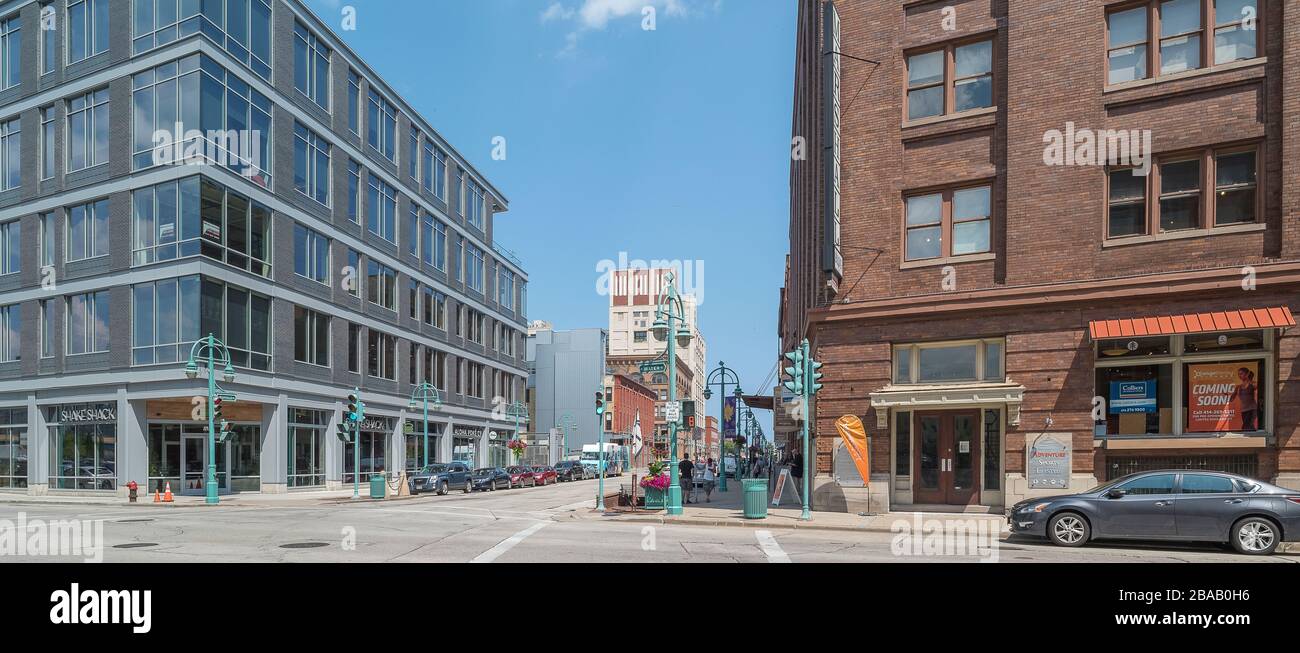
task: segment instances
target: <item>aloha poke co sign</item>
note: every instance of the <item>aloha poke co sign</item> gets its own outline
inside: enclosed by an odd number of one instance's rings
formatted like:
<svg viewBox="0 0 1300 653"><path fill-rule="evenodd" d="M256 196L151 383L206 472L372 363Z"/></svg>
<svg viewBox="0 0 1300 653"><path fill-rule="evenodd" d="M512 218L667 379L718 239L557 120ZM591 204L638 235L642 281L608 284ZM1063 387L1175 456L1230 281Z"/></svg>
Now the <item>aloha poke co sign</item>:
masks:
<svg viewBox="0 0 1300 653"><path fill-rule="evenodd" d="M1072 443L1069 434L1051 434L1043 433L1032 439L1027 451L1027 466L1029 489L1065 489L1069 487L1071 463Z"/></svg>
<svg viewBox="0 0 1300 653"><path fill-rule="evenodd" d="M60 423L103 422L115 422L117 418L114 404L106 403L100 404L83 404L58 406L56 413L56 421Z"/></svg>

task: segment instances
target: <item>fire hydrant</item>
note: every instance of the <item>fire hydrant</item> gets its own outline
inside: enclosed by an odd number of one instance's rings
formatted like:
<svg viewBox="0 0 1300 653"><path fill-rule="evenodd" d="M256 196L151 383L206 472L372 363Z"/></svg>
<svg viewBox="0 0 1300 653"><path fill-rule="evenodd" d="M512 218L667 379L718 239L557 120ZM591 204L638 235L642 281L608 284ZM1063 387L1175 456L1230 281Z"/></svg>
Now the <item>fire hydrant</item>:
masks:
<svg viewBox="0 0 1300 653"><path fill-rule="evenodd" d="M129 503L137 503L137 494L138 486L135 481L131 481L128 483L129 495Z"/></svg>

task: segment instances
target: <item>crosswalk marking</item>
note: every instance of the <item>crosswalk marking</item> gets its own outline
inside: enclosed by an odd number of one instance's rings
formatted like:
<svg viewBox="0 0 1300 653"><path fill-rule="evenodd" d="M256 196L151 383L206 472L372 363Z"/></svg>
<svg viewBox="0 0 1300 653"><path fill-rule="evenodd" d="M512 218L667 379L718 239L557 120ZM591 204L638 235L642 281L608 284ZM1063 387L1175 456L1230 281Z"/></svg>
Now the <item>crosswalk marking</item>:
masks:
<svg viewBox="0 0 1300 653"><path fill-rule="evenodd" d="M782 549L770 531L766 530L756 530L755 535L762 550L768 558L770 563L791 563L789 556Z"/></svg>
<svg viewBox="0 0 1300 653"><path fill-rule="evenodd" d="M526 538L553 522L539 522L519 532L488 550L478 555L469 562L473 563L490 563L508 551Z"/></svg>

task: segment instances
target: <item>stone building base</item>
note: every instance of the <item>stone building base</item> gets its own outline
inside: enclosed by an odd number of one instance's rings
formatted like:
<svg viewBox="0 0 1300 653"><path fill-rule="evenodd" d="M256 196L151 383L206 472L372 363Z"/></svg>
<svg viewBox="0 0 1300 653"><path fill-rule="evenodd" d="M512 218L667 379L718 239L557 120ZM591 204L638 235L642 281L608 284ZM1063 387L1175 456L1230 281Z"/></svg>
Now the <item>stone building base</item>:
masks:
<svg viewBox="0 0 1300 653"><path fill-rule="evenodd" d="M842 486L829 475L818 475L813 478L812 489L812 509L822 511L856 513L862 512L880 514L888 512L890 507L889 498L889 483L888 474L873 476L867 487L850 487Z"/></svg>

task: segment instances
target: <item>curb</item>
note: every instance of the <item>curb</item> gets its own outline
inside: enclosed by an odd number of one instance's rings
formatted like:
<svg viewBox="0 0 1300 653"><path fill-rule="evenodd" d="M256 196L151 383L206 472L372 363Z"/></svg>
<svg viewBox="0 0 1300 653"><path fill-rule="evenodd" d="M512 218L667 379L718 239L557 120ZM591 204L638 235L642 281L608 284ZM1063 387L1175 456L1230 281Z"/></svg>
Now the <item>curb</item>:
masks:
<svg viewBox="0 0 1300 653"><path fill-rule="evenodd" d="M677 525L746 528L772 528L794 530L811 530L868 533L894 533L890 525L867 525L857 526L826 524L819 524L815 522L769 522L767 518L750 520L652 516L627 516L621 515L613 518L579 517L570 517L574 520L639 523L656 523L666 525Z"/></svg>

